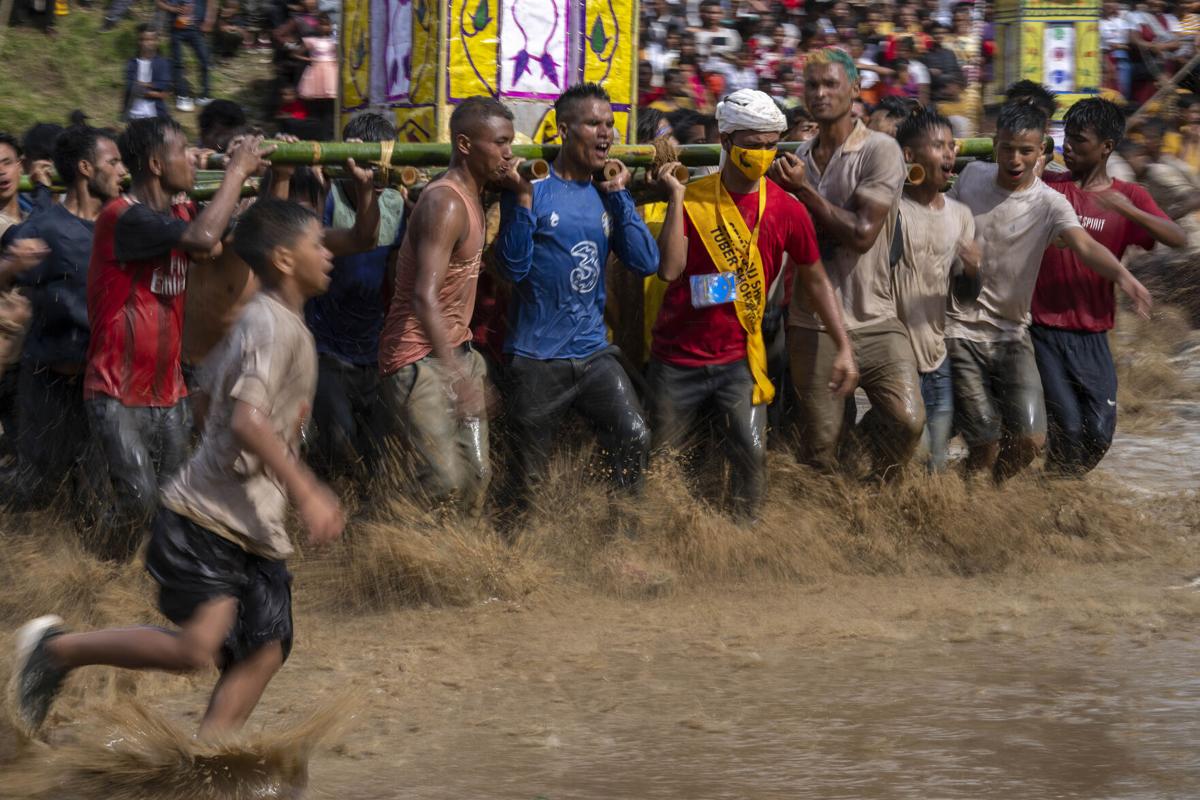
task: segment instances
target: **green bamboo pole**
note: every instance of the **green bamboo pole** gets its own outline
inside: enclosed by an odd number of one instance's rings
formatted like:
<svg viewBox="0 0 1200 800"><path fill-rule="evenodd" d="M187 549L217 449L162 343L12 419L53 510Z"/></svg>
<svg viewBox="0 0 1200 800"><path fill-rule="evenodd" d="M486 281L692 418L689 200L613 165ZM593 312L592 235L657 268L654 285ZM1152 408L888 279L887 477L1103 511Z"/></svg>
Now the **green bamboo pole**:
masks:
<svg viewBox="0 0 1200 800"><path fill-rule="evenodd" d="M267 142L277 148L265 158L275 163L303 165L322 164L340 164L351 158L360 164L377 163L381 157L381 143L311 142ZM391 161L392 166L445 166L449 163L450 145L443 143L398 143L393 146ZM621 161L630 167L647 167L653 164L655 151L653 145L612 145L608 157ZM679 146L680 162L686 166L716 166L719 162L721 148L719 144ZM558 155L559 145L513 145L513 154L519 158L551 161ZM991 156L992 140L987 138L958 139L960 157ZM225 162L225 156L210 156L209 168L220 168ZM801 143L785 142L779 145L780 152L794 152Z"/></svg>
<svg viewBox="0 0 1200 800"><path fill-rule="evenodd" d="M215 183L219 184L224 178L224 172L220 170L197 170L195 184ZM51 183L50 188L51 192L57 194L66 192L66 188L56 171L52 170L50 174ZM19 192L29 192L35 190L29 175L22 175L19 181ZM127 175L122 181L122 187L127 188L132 184L130 179Z"/></svg>

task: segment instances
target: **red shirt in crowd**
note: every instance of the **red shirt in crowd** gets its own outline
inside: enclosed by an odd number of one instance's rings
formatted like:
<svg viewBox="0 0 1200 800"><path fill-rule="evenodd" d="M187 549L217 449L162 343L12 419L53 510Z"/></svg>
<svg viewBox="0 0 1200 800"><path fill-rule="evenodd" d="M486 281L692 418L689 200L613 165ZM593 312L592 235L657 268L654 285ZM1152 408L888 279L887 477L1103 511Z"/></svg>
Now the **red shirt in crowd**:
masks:
<svg viewBox="0 0 1200 800"><path fill-rule="evenodd" d="M704 244L685 211L685 234L688 239L687 260L683 276L669 285L653 330L652 357L671 365L689 367L729 364L745 358L747 336L739 321L733 303L697 308L692 306L690 276L717 272ZM802 204L772 181L765 179L767 189L766 205L758 242L768 290L780 275L785 252L799 265L809 265L818 261L820 256L811 218ZM751 231L757 219L758 197L757 192L748 194L729 193ZM790 296L790 292L785 292L784 303Z"/></svg>
<svg viewBox="0 0 1200 800"><path fill-rule="evenodd" d="M130 407L171 407L186 395L180 361L187 271L190 261L188 254L176 246L196 211L193 203L174 205L168 214L160 213L126 196L110 202L97 218L88 276L87 299L91 331L84 385L85 398L107 395Z"/></svg>
<svg viewBox="0 0 1200 800"><path fill-rule="evenodd" d="M1032 302L1032 316L1034 324L1073 331L1100 332L1109 330L1114 326L1115 300L1113 284L1087 268L1072 250L1051 245L1044 254ZM1115 211L1103 207L1095 198L1098 193L1081 190L1068 173L1046 173L1042 179L1051 187L1064 194L1075 210L1084 229L1119 260L1131 245L1149 250L1156 242L1148 231ZM1155 203L1147 191L1139 185L1113 179L1111 189L1126 196L1134 206L1145 212L1166 219L1170 219Z"/></svg>

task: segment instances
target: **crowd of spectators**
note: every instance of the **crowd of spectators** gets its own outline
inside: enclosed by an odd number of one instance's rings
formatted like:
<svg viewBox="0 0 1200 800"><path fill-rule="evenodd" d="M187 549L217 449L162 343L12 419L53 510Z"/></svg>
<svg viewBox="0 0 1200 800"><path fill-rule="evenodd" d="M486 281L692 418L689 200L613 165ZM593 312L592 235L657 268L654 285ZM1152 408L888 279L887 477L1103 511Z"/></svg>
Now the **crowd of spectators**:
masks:
<svg viewBox="0 0 1200 800"><path fill-rule="evenodd" d="M972 136L983 130L983 111L1004 91L995 72L996 32L991 3L926 0L880 4L857 0L813 3L795 0L644 0L641 5L639 81L639 105L669 113L687 109L710 114L721 97L737 89L754 88L767 92L789 110L800 106L805 55L825 46L839 46L855 59L861 75L861 96L866 114L891 96L934 107L954 122L957 136ZM1103 96L1133 106L1144 101L1193 57L1200 32L1200 2L1175 3L1153 0L1134 4L1104 2L1101 25Z"/></svg>
<svg viewBox="0 0 1200 800"><path fill-rule="evenodd" d="M137 47L125 65L125 89L119 116L124 120L171 116L172 112L192 113L212 102L211 66L233 58L246 50L257 50L272 63L273 83L263 102L262 114L276 117L278 130L307 138L332 138L338 82L336 29L342 0L156 0L137 10L132 0L113 0L104 13L100 29L107 33L136 11L145 20L137 25ZM71 12L64 0L18 0L11 22L35 26L53 36L55 18ZM190 71L186 52L190 51L195 65ZM74 0L84 6L92 6L91 0Z"/></svg>

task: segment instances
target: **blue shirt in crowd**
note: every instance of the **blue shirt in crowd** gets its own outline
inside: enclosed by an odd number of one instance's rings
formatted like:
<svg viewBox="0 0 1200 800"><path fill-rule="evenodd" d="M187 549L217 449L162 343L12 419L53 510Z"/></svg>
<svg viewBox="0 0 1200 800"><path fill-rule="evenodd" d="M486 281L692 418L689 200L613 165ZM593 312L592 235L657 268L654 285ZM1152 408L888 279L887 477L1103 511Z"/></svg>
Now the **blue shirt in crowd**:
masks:
<svg viewBox="0 0 1200 800"><path fill-rule="evenodd" d="M494 252L500 273L515 284L505 352L533 359L585 358L609 346L603 316L605 301L605 267L611 250L629 268L642 275L655 274L660 263L656 240L642 220L628 191L602 193L589 181L567 181L551 170L550 176L534 184L532 210L520 206L510 191L502 196L500 229Z"/></svg>
<svg viewBox="0 0 1200 800"><path fill-rule="evenodd" d="M36 208L26 220L5 234L5 243L19 239L37 238L46 241L50 255L39 265L17 276L16 283L25 288L31 305L32 318L22 351L22 359L42 364L85 364L90 332L86 298L87 280L95 223L79 218L57 203Z"/></svg>
<svg viewBox="0 0 1200 800"><path fill-rule="evenodd" d="M325 293L308 301L305 308L307 324L313 334L317 352L334 357L345 363L357 366L372 366L378 363L378 348L386 311L383 298L383 287L389 258L393 250L400 247L405 227L400 223L393 241L366 252L334 258L329 288ZM333 225L334 203L331 191L326 204L324 224Z"/></svg>

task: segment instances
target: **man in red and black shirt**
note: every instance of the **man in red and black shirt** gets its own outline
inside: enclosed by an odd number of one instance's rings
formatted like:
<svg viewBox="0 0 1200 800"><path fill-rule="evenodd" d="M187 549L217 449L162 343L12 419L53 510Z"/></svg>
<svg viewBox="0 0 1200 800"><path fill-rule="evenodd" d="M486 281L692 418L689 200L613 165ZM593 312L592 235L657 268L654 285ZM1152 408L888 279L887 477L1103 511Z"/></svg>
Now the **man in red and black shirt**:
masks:
<svg viewBox="0 0 1200 800"><path fill-rule="evenodd" d="M185 290L192 254L210 256L218 249L237 203L243 182L259 168L261 138L248 138L232 150L223 183L209 205L198 214L193 203L172 204L172 197L193 187L194 171L183 130L173 120L156 118L133 121L118 140L119 151L133 179L130 193L109 203L97 218L86 289L90 335L83 389L91 429L108 464L115 502L105 526L112 555L128 555L138 546L137 529L148 521L157 506L158 486L184 463L191 425L180 359Z"/></svg>
<svg viewBox="0 0 1200 800"><path fill-rule="evenodd" d="M1106 334L1114 326L1115 300L1113 284L1083 265L1073 250L1051 246L1045 251L1032 301L1031 335L1044 392L1048 425L1047 468L1061 473L1083 474L1095 467L1107 452L1116 428L1117 377ZM1045 173L1043 180L1068 198L1084 228L1119 260L1131 245L1149 250L1158 241L1176 248L1186 244L1186 233L1161 210L1141 186L1108 177L1106 161L1124 133L1124 115L1112 102L1096 98L1076 102L1065 116L1064 161L1070 173Z"/></svg>
<svg viewBox="0 0 1200 800"><path fill-rule="evenodd" d="M716 110L724 158L720 173L682 187L671 175L671 165L660 171L660 178L672 191L659 241L661 257L659 276L670 284L653 330L649 375L655 447L680 451L703 406L712 405L723 424L730 461L734 511L743 518L757 516L766 488L766 414L773 390L767 376L761 321L771 286L783 276L784 254L790 255L801 285L836 346L830 388L842 398L855 389L857 371L837 298L821 263L812 220L802 204L765 176L787 121L769 96L756 90L741 90L730 95ZM718 270L711 245L714 218L722 231L746 238L746 248L719 246L717 251L736 253ZM747 280L736 277L752 254L753 246L761 259L761 279L753 276L756 266L747 267ZM744 224L739 226L720 212L735 209ZM757 310L746 312L750 298ZM728 245L725 232L716 239Z"/></svg>

